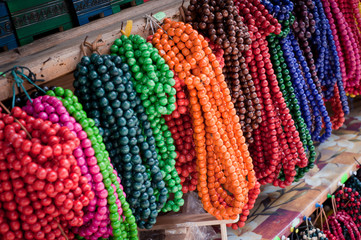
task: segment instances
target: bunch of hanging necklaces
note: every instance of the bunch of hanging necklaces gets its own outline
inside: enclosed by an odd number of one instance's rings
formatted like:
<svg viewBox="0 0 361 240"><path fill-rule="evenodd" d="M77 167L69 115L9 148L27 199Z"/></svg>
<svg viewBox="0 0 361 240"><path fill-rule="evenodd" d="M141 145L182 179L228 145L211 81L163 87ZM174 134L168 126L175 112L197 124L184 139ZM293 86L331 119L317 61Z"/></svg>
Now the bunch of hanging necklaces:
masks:
<svg viewBox="0 0 361 240"><path fill-rule="evenodd" d="M301 98L298 101L295 88L301 88L300 84L293 84L294 78L291 77L292 68L288 66L293 63L292 54L289 50L284 48L285 44L285 39L290 32L290 27L294 20L294 17L290 15L288 19L278 21L282 24L282 30L279 35L271 34L267 39L272 50L270 52L274 71L277 77L278 83L294 121L295 121L295 125L300 134L300 138L303 144L304 149L308 150L309 160L307 167L303 168L296 167L297 174L294 178L297 180L303 177L305 173L309 171L314 165L316 153L311 136L304 119L302 117L300 104L308 109L308 105L306 100Z"/></svg>
<svg viewBox="0 0 361 240"><path fill-rule="evenodd" d="M308 162L304 148L298 132L280 88L278 85L277 77L274 72L270 56L268 44L266 38L269 34L274 33L279 34L281 31L281 26L275 18L270 15L263 5L257 0L242 0L236 1L236 5L239 9L240 15L245 16L245 22L249 30L252 41L252 48L245 54L252 59L249 63L249 68L256 87L256 91L262 106L262 122L259 129L253 131L255 142L249 146L257 176L261 184L272 183L276 186L284 187L291 184L297 174L296 166L303 168L307 166Z"/></svg>
<svg viewBox="0 0 361 240"><path fill-rule="evenodd" d="M224 1L191 0L188 9L186 19L194 28L209 38L214 43L220 46L224 51L224 55L225 65L222 71L229 88L231 92L231 96L239 117L243 132L248 144L254 143L254 139L252 136L252 132L259 127L262 119L260 109L261 109L260 100L256 93L256 89L247 64L251 58L245 57L245 52L249 49L252 42L247 28L244 24L232 0Z"/></svg>
<svg viewBox="0 0 361 240"><path fill-rule="evenodd" d="M297 1L294 11L296 19L292 27L300 47L305 58L313 80L319 95L323 97L325 101L330 101L333 112L333 116L331 117L332 129L338 129L344 122L344 115L349 113L349 111L346 94L344 90L339 60L336 49L336 47L328 20L324 13L322 3L319 1ZM326 130L330 128L324 117L324 123Z"/></svg>

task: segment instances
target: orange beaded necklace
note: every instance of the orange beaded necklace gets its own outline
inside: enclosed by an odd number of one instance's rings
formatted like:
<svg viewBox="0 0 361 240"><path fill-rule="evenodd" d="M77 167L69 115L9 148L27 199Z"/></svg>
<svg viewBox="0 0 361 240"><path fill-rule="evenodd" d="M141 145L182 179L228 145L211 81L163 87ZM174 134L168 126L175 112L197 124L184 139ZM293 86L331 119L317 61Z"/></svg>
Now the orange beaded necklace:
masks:
<svg viewBox="0 0 361 240"><path fill-rule="evenodd" d="M247 205L249 197L249 191L259 186L256 179L251 158L244 138L236 111L231 100L230 92L224 79L221 68L206 40L194 29L190 25L165 19L163 29L158 29L153 38L153 43L167 63L187 85L189 96L192 120L197 161L197 170L199 175L197 189L205 210L219 219L235 219Z"/></svg>

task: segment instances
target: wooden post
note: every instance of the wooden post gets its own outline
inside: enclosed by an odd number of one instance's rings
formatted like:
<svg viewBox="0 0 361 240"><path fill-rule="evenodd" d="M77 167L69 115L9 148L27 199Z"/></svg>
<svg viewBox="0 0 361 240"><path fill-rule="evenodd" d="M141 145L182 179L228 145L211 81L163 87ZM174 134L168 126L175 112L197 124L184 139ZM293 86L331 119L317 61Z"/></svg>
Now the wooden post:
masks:
<svg viewBox="0 0 361 240"><path fill-rule="evenodd" d="M227 229L226 224L221 224L221 239L223 240L227 240Z"/></svg>

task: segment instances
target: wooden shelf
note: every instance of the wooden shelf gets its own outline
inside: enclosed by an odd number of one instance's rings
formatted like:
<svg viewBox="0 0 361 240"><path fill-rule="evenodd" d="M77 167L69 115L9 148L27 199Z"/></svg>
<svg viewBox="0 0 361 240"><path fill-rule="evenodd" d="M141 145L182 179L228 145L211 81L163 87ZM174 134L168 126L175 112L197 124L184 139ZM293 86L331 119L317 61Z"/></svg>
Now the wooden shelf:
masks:
<svg viewBox="0 0 361 240"><path fill-rule="evenodd" d="M347 117L345 125L340 130L334 131L331 137L324 143L317 147L318 154L315 167L300 181L284 189L277 188L269 185L264 186L245 226L239 230L235 230L228 228L228 239L231 240L271 240L289 236L291 226L295 227L302 223L304 216L309 216L316 210L315 203L322 203L327 199L327 195L333 193L338 188L338 184L342 178L348 178L351 172L356 170L358 164L355 159L361 162L361 117L359 113L361 112L361 104L357 103L350 116Z"/></svg>
<svg viewBox="0 0 361 240"><path fill-rule="evenodd" d="M40 78L44 78L46 82L61 77L74 71L77 64L82 56L80 49L80 45L87 36L89 41L94 41L98 35L102 35L102 38L107 44L99 51L103 54L108 53L110 47L115 39L119 37L122 25L125 27L127 20L133 20L133 25L132 34L138 34L144 37L148 36L151 32L144 27L146 22L145 17L146 14L154 14L161 11L165 13L167 17L179 19L179 8L183 2L179 0L152 0L141 5L126 9L116 14L95 21L85 25L62 32L37 40L30 44L0 54L0 72L6 71L16 65L29 67ZM0 78L0 100L9 98L12 94L12 79ZM31 88L26 83L25 88ZM187 5L188 0L184 2Z"/></svg>
<svg viewBox="0 0 361 240"><path fill-rule="evenodd" d="M237 222L238 220L239 219L229 220L218 220L213 216L207 213L194 214L186 213L185 214L181 213L182 214L177 214L166 216L160 216L157 218L157 222L151 230L168 229L172 229L184 227L197 226L208 226L225 224Z"/></svg>
<svg viewBox="0 0 361 240"><path fill-rule="evenodd" d="M140 229L140 231L146 231L163 230L165 235L165 240L189 240L190 236L194 227L209 226L220 226L221 230L221 236L222 240L227 240L227 231L226 224L237 222L239 218L231 220L218 220L210 214L205 212L202 207L201 203L196 193L188 193L184 195L185 204L179 213L169 213L165 215L157 217L157 221L151 230Z"/></svg>

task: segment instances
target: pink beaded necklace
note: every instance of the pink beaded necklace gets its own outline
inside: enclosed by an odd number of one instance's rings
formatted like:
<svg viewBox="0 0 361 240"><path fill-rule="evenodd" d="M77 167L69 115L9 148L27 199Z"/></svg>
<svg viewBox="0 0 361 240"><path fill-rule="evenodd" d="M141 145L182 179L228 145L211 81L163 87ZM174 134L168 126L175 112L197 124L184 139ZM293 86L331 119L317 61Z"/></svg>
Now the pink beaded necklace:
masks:
<svg viewBox="0 0 361 240"><path fill-rule="evenodd" d="M361 40L361 36L357 28L357 24L361 23L361 17L357 7L358 5L357 0L322 0L326 16L329 20L332 32L334 38L340 61L341 71L344 82L346 92L352 96L361 94L361 45L360 47Z"/></svg>

